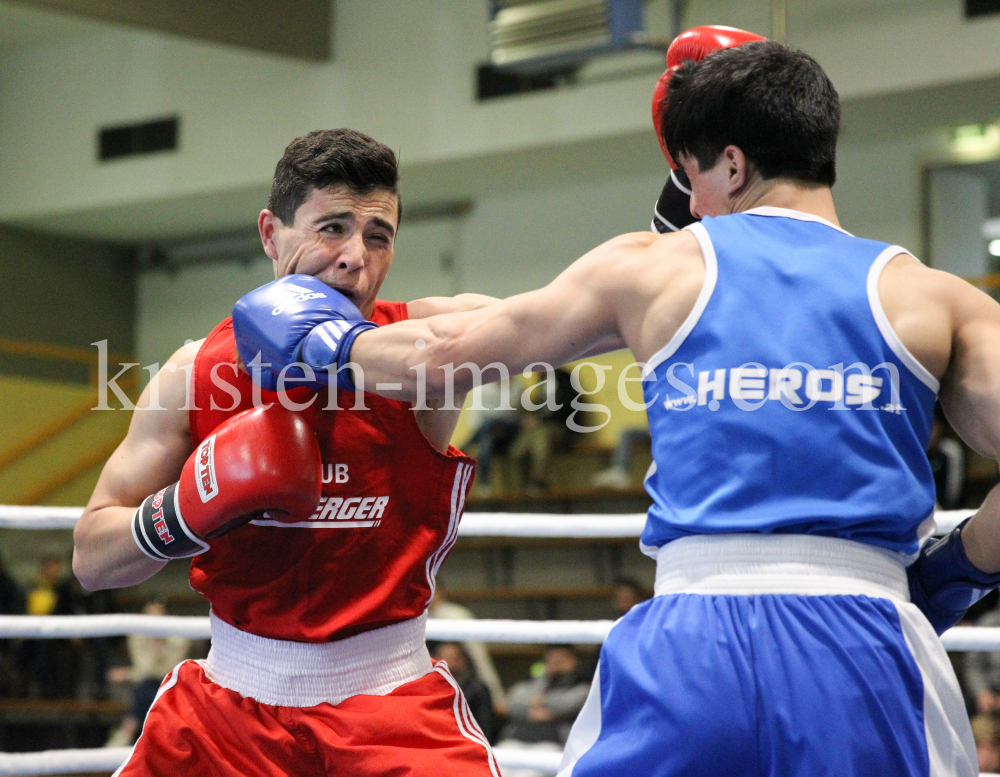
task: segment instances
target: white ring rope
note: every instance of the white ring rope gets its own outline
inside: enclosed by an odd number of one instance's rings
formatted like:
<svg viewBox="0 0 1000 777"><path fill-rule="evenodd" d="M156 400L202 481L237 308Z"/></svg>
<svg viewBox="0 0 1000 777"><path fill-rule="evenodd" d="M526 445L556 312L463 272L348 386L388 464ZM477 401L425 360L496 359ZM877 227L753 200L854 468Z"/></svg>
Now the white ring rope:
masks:
<svg viewBox="0 0 1000 777"><path fill-rule="evenodd" d="M115 614L71 616L0 616L0 638L59 638L112 636L134 634L163 637L180 636L196 639L210 639L210 626L208 617L163 616ZM467 513L460 524L459 535L469 537L583 538L638 538L645 524L646 514L615 515L483 513ZM501 643L557 643L602 644L614 623L610 621L543 621L428 619L427 639L445 641L479 641ZM73 774L116 770L130 754L131 748L102 748L89 750L77 749L12 754L0 753L0 775ZM37 529L73 529L83 508L0 506L0 528ZM500 765L506 769L530 768L546 774L556 774L562 753L511 747L498 747L493 750ZM954 627L941 638L947 650L976 651L1000 650L1000 628ZM935 515L938 535L948 532L975 510L940 511Z"/></svg>
<svg viewBox="0 0 1000 777"><path fill-rule="evenodd" d="M470 537L590 538L638 538L645 524L647 514L554 514L532 513L473 513L464 514L458 530L459 536ZM72 529L82 513L83 507L33 507L0 505L0 528L37 529ZM935 515L938 535L947 533L966 518L974 514L975 510L937 511Z"/></svg>
<svg viewBox="0 0 1000 777"><path fill-rule="evenodd" d="M198 616L161 616L137 614L108 614L103 615L31 616L0 616L0 638L80 638L140 634L157 637L179 636L194 639L210 639L210 618ZM614 624L609 620L581 621L496 620L432 619L427 622L427 639L434 641L479 641L505 643L558 643L601 644Z"/></svg>
<svg viewBox="0 0 1000 777"><path fill-rule="evenodd" d="M96 772L114 772L129 756L133 748L125 747L111 748L51 750L42 752L10 754L0 753L0 775L25 775L66 774ZM504 746L492 748L497 760L503 769L533 769L549 774L556 774L562 753L557 751L542 751Z"/></svg>
<svg viewBox="0 0 1000 777"><path fill-rule="evenodd" d="M66 639L139 634L158 637L180 636L192 639L210 639L210 618L201 616L162 616L135 614L110 614L106 615L39 616L0 616L0 638ZM432 641L477 641L498 643L533 644L569 643L578 644L602 644L615 622L608 620L553 620L449 619L431 618L427 620L426 637ZM951 629L941 637L945 648L952 651L1000 651L1000 627L970 627L958 626Z"/></svg>

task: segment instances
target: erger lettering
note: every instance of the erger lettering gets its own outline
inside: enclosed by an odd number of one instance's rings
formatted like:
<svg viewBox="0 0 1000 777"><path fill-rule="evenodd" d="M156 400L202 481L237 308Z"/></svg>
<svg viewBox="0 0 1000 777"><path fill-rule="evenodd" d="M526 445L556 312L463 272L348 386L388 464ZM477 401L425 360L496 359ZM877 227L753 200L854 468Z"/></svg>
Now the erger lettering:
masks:
<svg viewBox="0 0 1000 777"><path fill-rule="evenodd" d="M202 503L206 503L219 493L214 464L214 450L215 436L214 434L204 440L199 447L196 467L195 480Z"/></svg>
<svg viewBox="0 0 1000 777"><path fill-rule="evenodd" d="M340 525L347 526L376 526L383 516L389 501L389 496L368 496L366 497L321 497L320 502L309 520L318 522L335 521Z"/></svg>
<svg viewBox="0 0 1000 777"><path fill-rule="evenodd" d="M152 502L152 508L159 508L162 504L164 493L166 489L162 489L154 495Z"/></svg>

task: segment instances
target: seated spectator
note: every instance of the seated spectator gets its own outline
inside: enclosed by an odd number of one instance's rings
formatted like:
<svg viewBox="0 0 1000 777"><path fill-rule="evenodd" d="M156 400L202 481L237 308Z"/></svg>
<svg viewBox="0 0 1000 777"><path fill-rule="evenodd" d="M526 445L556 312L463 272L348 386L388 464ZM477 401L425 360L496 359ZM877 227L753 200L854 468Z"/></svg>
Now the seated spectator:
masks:
<svg viewBox="0 0 1000 777"><path fill-rule="evenodd" d="M18 648L21 640L0 640L0 697L9 697L19 695L22 690L21 685L21 676L17 666L18 662ZM0 554L0 615L23 615L25 611L25 598L23 592L7 571L3 557Z"/></svg>
<svg viewBox="0 0 1000 777"><path fill-rule="evenodd" d="M117 729L113 730L105 746L110 747L127 746L135 742L161 683L167 674L187 657L190 647L190 640L182 637L161 638L142 635L129 635L127 642L131 667L113 667L108 672L108 680L113 683L134 682L133 698L129 712ZM168 614L164 602L154 600L143 606L143 614L161 616Z"/></svg>
<svg viewBox="0 0 1000 777"><path fill-rule="evenodd" d="M532 388L529 395L533 403L540 405L546 403L537 410L521 409L521 428L509 449L509 458L517 470L525 493L540 494L549 488L549 473L551 457L554 452L571 447L577 433L569 428L568 421L575 411L572 405L579 395L573 387L570 374L562 368L554 371L555 388L550 388L544 380ZM586 425L578 417L576 422Z"/></svg>
<svg viewBox="0 0 1000 777"><path fill-rule="evenodd" d="M541 671L536 673L537 664L532 669L533 679L515 684L509 692L509 719L501 731L498 745L559 752L564 746L573 722L581 710L589 692L590 681L580 670L580 658L573 645L551 645L546 648ZM543 777L548 773L530 769L504 769L504 777Z"/></svg>
<svg viewBox="0 0 1000 777"><path fill-rule="evenodd" d="M964 654L964 676L966 688L973 699L976 714L989 716L1000 715L1000 652L982 651L971 651ZM1000 627L1000 610L993 610L980 618L975 625L986 627Z"/></svg>
<svg viewBox="0 0 1000 777"><path fill-rule="evenodd" d="M971 724L977 752L980 773L995 773L1000 771L1000 727L995 717L984 715L977 715L971 719Z"/></svg>
<svg viewBox="0 0 1000 777"><path fill-rule="evenodd" d="M75 697L78 674L78 656L73 642L68 640L31 639L21 642L21 667L28 684L28 692L30 696L50 699ZM50 554L42 559L35 586L27 592L26 609L28 615L43 616L55 614L58 598L57 590L62 583L64 566L62 558Z"/></svg>
<svg viewBox="0 0 1000 777"><path fill-rule="evenodd" d="M458 683L465 697L472 715L489 741L494 742L496 731L494 709L489 690L479 678L463 645L456 642L429 643L430 656L435 660L446 663L451 674Z"/></svg>
<svg viewBox="0 0 1000 777"><path fill-rule="evenodd" d="M480 680L485 684L490 694L495 712L501 716L507 714L507 697L492 659L484 643L476 641L462 643L466 653L471 660L475 671ZM447 599L445 585L439 577L428 610L429 617L447 619L472 619L476 617L469 609Z"/></svg>
<svg viewBox="0 0 1000 777"><path fill-rule="evenodd" d="M651 594L647 588L632 578L623 577L615 580L613 584L612 607L615 619L621 618L635 606L651 598Z"/></svg>
<svg viewBox="0 0 1000 777"><path fill-rule="evenodd" d="M580 659L574 645L549 645L544 652L544 671L536 678L518 683L511 688L508 695L509 719L501 732L500 744L551 743L559 747L565 744L571 725L582 708L589 691L589 681L580 670Z"/></svg>
<svg viewBox="0 0 1000 777"><path fill-rule="evenodd" d="M73 652L73 662L77 669L75 673L77 682L74 695L85 698L107 698L106 677L111 649L108 637L69 640ZM53 615L86 615L111 613L115 611L113 590L86 591L74 575L68 575L58 583L55 590L56 602Z"/></svg>
<svg viewBox="0 0 1000 777"><path fill-rule="evenodd" d="M492 492L491 479L494 457L505 455L517 435L521 425L520 414L517 407L516 379L510 381L510 389L505 397L501 383L482 384L472 390L472 405L467 412L473 433L464 446L466 450L474 447L477 460L476 487L480 495L487 496Z"/></svg>
<svg viewBox="0 0 1000 777"><path fill-rule="evenodd" d="M940 404L935 404L934 419L930 441L928 447L928 459L930 463L936 488L936 499L940 509L951 510L961 506L966 484L966 463L965 450L962 444L957 438L945 418Z"/></svg>
<svg viewBox="0 0 1000 777"><path fill-rule="evenodd" d="M610 467L594 475L590 484L595 487L612 488L622 490L632 487L631 467L632 459L636 446L641 444L648 446L652 440L648 428L631 428L622 431L617 442Z"/></svg>

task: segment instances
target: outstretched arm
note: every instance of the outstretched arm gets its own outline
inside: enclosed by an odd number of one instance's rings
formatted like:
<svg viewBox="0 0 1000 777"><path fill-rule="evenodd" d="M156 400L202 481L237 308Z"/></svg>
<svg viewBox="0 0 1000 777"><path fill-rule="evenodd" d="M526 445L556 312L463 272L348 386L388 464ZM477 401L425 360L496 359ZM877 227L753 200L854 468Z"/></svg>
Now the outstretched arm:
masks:
<svg viewBox="0 0 1000 777"><path fill-rule="evenodd" d="M420 374L426 374L426 398L431 399L445 395L447 368L469 363L480 365L503 364L510 373L521 371L533 363L543 362L557 366L587 354L625 346L619 312L634 287L645 252L655 236L646 234L620 236L588 253L542 289L518 295L477 310L400 323L363 333L355 340L350 360L362 368L366 390L411 401L419 399ZM456 395L472 389L473 377L468 369L457 372L452 389ZM401 389L388 388L386 384L401 384Z"/></svg>

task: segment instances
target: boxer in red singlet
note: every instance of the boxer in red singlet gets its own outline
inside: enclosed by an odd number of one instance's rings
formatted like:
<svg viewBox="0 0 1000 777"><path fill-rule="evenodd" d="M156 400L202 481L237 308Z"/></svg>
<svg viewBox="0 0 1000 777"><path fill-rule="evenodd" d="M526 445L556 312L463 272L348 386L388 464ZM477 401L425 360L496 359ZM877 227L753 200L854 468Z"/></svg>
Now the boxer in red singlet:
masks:
<svg viewBox="0 0 1000 777"><path fill-rule="evenodd" d="M446 665L431 663L424 642L425 618L437 571L454 543L475 463L448 445L458 411L417 410L405 403L365 394L365 409L355 408L355 397L300 385L277 394L254 386L237 356L230 318L204 338L178 350L143 393L126 439L108 462L75 532L74 571L87 589L134 585L154 575L172 558L191 556L190 582L212 605L212 649L206 661L184 661L165 679L122 775L233 774L266 776L296 774L500 775L492 753ZM358 132L318 131L292 142L277 168L269 202L258 220L262 241L279 277L294 273L312 275L346 295L370 321L380 324L485 306L491 298L472 295L394 303L375 299L393 258L393 242L400 216L396 159L391 150Z"/></svg>

